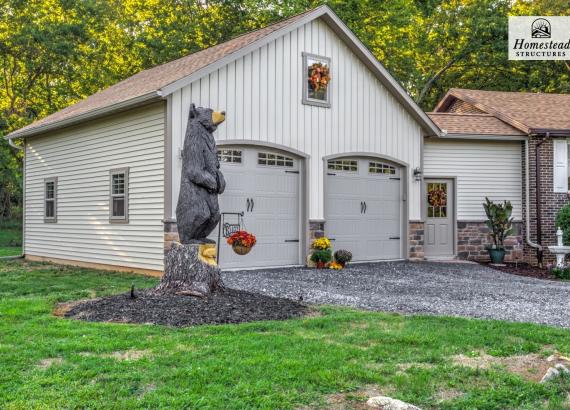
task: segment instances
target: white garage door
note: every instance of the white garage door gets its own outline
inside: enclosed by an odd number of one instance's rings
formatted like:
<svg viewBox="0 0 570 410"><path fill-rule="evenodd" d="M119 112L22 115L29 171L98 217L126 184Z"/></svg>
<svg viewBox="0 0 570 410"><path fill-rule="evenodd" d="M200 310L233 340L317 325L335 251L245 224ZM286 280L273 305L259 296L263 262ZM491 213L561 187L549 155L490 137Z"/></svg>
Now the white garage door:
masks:
<svg viewBox="0 0 570 410"><path fill-rule="evenodd" d="M248 255L243 256L235 254L222 235L219 264L224 269L276 266L297 265L301 262L300 249L300 164L298 159L288 154L260 148L230 147L220 147L218 151L222 170L227 183L226 190L220 197L220 212L244 212L243 220L246 230L257 237L257 244ZM224 218L227 223L233 224L237 223L237 217L229 215ZM212 235L217 235L217 228Z"/></svg>
<svg viewBox="0 0 570 410"><path fill-rule="evenodd" d="M327 236L333 240L334 250L346 249L352 252L354 261L365 261L402 258L401 217L402 197L401 170L396 165L379 160L362 158L341 158L327 161L327 170L326 200L325 204L326 220L325 228Z"/></svg>

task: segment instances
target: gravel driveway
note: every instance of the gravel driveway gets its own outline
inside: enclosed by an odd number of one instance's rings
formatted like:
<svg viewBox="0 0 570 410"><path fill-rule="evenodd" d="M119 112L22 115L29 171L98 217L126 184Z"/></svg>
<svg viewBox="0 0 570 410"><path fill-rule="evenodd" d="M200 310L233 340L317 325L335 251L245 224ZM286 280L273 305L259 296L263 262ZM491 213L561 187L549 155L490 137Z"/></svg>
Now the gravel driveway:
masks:
<svg viewBox="0 0 570 410"><path fill-rule="evenodd" d="M351 265L348 269L340 271L299 268L288 268L248 271L224 272L224 281L229 287L298 300L301 295L304 301L312 303L345 305L369 310L474 317L538 323L570 328L570 283L550 281L511 275L476 264L427 262L386 262L380 263Z"/></svg>

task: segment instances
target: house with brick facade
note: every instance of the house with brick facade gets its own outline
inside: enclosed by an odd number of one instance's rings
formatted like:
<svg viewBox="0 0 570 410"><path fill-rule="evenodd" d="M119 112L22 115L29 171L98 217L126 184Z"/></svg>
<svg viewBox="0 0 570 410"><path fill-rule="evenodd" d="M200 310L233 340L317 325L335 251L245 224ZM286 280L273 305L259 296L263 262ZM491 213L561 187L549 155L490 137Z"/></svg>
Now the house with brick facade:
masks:
<svg viewBox="0 0 570 410"><path fill-rule="evenodd" d="M466 259L488 259L485 247L489 242L482 203L486 196L495 201L509 200L513 205L515 234L506 240L507 260L543 264L554 262L554 257L547 251L547 245L555 245L555 217L560 208L569 201L569 160L568 139L570 135L570 95L539 93L505 92L458 89L450 89L428 116L443 130L440 137L425 137L423 161L425 184L440 184L451 192L449 206L444 215L441 210L427 210L425 218L424 252L426 257L449 254ZM450 244L445 231L450 225L456 232L452 234L454 242Z"/></svg>

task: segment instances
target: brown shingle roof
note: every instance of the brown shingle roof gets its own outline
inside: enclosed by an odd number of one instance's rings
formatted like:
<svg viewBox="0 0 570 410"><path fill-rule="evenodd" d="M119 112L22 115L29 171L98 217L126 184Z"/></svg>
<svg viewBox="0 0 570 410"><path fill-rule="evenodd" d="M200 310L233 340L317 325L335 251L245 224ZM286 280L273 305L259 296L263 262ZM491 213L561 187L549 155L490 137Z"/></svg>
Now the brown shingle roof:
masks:
<svg viewBox="0 0 570 410"><path fill-rule="evenodd" d="M570 94L537 93L490 91L451 88L434 111L445 111L446 106L450 104L456 98L469 103L482 110L499 118L524 132L538 133L548 131L570 135Z"/></svg>
<svg viewBox="0 0 570 410"><path fill-rule="evenodd" d="M228 41L175 60L140 72L124 80L57 112L26 126L11 134L13 136L31 131L37 128L67 120L82 115L145 96L154 93L158 98L158 90L207 66L226 56L243 48L268 35L299 20L317 9L313 9L265 27L245 34Z"/></svg>
<svg viewBox="0 0 570 410"><path fill-rule="evenodd" d="M448 134L481 135L492 135L517 136L526 134L517 129L489 114L446 113L444 112L429 112L428 115L441 129L446 130Z"/></svg>

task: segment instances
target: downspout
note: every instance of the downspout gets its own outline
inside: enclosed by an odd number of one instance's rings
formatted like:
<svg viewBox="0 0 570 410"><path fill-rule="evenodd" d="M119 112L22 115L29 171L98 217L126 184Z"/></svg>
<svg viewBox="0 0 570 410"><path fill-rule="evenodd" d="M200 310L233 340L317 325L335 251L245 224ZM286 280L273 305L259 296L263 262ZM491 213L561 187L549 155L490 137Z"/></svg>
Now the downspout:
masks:
<svg viewBox="0 0 570 410"><path fill-rule="evenodd" d="M542 245L538 244L531 241L530 230L530 185L529 187L530 179L530 170L529 157L530 159L529 150L529 142L530 134L525 141L525 191L526 202L525 200L526 214L526 219L525 223L526 229L526 243L531 247L537 249L537 253L542 251Z"/></svg>

